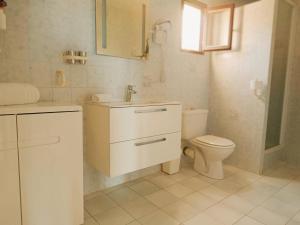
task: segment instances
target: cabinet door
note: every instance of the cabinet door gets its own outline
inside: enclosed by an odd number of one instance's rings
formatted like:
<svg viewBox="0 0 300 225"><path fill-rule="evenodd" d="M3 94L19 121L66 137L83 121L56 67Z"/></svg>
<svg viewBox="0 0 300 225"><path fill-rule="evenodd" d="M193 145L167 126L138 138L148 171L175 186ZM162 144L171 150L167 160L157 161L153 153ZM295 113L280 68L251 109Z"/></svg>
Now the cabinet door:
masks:
<svg viewBox="0 0 300 225"><path fill-rule="evenodd" d="M16 116L0 116L0 225L21 225L20 200L19 180L18 163L17 138L16 125Z"/></svg>
<svg viewBox="0 0 300 225"><path fill-rule="evenodd" d="M65 113L52 113L21 115L17 117L19 137L20 181L21 179L21 198L23 225L78 225L83 223L83 179L82 124L82 112L67 112Z"/></svg>

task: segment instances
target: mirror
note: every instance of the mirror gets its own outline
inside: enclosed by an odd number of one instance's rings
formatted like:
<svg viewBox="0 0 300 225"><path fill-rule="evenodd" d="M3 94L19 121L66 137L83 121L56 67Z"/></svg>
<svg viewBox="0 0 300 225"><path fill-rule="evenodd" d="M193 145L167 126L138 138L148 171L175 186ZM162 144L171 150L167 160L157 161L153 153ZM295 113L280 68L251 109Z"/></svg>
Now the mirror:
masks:
<svg viewBox="0 0 300 225"><path fill-rule="evenodd" d="M128 1L124 0L96 0L96 38L97 54L126 58L130 58L139 59L144 57L145 55L147 43L146 33L147 27L146 20L147 0L132 0Z"/></svg>
<svg viewBox="0 0 300 225"><path fill-rule="evenodd" d="M211 7L207 10L206 23L206 28L204 40L204 46L205 44L204 51L221 50L231 50L232 38L233 23L234 13L234 5L230 4L230 5Z"/></svg>

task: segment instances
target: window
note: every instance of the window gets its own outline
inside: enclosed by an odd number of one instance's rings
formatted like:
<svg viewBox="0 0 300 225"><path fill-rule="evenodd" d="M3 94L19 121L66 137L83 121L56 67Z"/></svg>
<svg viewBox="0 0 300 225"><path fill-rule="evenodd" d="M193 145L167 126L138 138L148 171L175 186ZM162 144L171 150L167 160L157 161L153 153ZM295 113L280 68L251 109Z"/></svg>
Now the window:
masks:
<svg viewBox="0 0 300 225"><path fill-rule="evenodd" d="M204 4L196 0L183 0L182 13L182 23L181 46L182 50L190 52L198 53L202 53L206 51L230 50L232 45L232 32L233 26L234 4L212 7L208 7Z"/></svg>

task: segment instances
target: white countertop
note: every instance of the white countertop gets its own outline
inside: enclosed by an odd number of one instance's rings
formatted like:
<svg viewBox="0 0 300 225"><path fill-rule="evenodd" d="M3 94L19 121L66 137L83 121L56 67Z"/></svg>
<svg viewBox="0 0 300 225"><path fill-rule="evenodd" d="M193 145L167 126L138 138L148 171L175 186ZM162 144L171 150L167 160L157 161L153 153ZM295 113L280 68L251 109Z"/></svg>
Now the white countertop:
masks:
<svg viewBox="0 0 300 225"><path fill-rule="evenodd" d="M5 106L0 106L0 115L9 115L24 114L41 113L62 112L67 112L82 111L82 107L79 105L65 104L61 103L47 102L40 102L42 103L32 104L17 105Z"/></svg>
<svg viewBox="0 0 300 225"><path fill-rule="evenodd" d="M181 105L181 103L180 102L172 101L137 101L135 102L91 102L87 103L87 104L103 106L103 107L116 108L135 107L139 107L154 106L173 105Z"/></svg>

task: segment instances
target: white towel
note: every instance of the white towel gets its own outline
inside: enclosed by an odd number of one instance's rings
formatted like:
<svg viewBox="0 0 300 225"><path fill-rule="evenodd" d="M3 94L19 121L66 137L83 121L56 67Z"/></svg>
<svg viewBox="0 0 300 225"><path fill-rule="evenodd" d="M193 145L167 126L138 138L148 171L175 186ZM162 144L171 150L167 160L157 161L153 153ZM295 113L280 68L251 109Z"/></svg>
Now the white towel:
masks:
<svg viewBox="0 0 300 225"><path fill-rule="evenodd" d="M38 89L32 85L23 83L0 83L0 105L9 105L28 104L35 103L39 101L40 97L40 93Z"/></svg>

